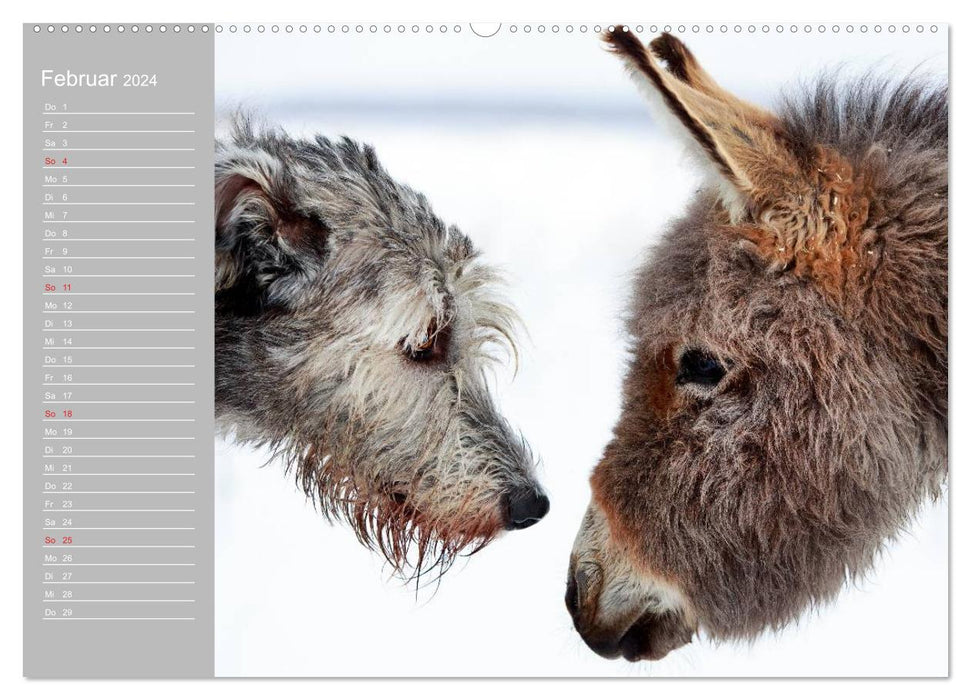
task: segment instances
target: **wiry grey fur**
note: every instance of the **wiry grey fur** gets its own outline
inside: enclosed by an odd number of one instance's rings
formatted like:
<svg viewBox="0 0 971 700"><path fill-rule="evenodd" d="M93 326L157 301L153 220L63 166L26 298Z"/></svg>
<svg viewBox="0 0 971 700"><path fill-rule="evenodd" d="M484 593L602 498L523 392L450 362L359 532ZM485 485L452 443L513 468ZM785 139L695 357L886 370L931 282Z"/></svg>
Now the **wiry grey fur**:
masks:
<svg viewBox="0 0 971 700"><path fill-rule="evenodd" d="M940 494L947 471L948 324L948 89L914 80L837 82L828 77L784 102L777 118L736 102L695 129L715 134L708 153L729 153L728 174L756 148L772 149L731 184L744 204L736 216L717 186L700 192L684 217L672 223L636 276L628 324L631 358L625 382L623 412L592 480L593 500L573 550L567 602L581 635L601 655L654 660L688 641L699 626L717 639L750 637L791 623L808 608L832 599L847 581L868 572L877 553L904 528L925 501ZM618 31L606 37L616 52L663 87L673 77L715 92L680 41L665 35L651 44L653 59L634 37ZM718 360L726 372L715 386L681 381L687 350L698 350ZM789 178L758 170L774 159L789 168ZM707 109L708 103L675 84L683 96ZM658 58L667 62L670 75L653 74ZM691 118L692 103L677 118Z"/></svg>
<svg viewBox="0 0 971 700"><path fill-rule="evenodd" d="M219 427L243 443L268 446L294 469L299 483L328 516L347 520L363 543L383 553L396 569L418 575L436 565L447 567L458 553L485 545L506 525L510 493L539 491L529 448L497 411L487 386L486 370L502 346L512 351L514 312L497 296L498 274L482 262L469 238L436 217L424 196L392 179L378 162L373 149L346 139L298 139L239 117L227 139L218 142L216 157L216 408ZM408 357L412 349L431 343L433 334L441 355L422 363Z"/></svg>

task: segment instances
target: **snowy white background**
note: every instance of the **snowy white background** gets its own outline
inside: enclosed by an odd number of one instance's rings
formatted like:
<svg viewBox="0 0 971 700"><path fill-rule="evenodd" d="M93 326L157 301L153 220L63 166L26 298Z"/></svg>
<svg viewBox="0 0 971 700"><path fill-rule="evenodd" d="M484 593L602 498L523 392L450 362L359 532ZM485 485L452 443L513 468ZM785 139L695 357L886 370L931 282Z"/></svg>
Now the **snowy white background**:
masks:
<svg viewBox="0 0 971 700"><path fill-rule="evenodd" d="M415 591L389 578L379 558L360 547L348 529L326 525L280 468L261 455L216 441L216 672L220 675L299 676L398 676L933 675L948 673L948 536L946 503L929 506L867 581L849 588L836 604L806 617L798 626L744 645L714 645L704 638L652 665L602 661L576 636L562 602L568 554L589 494L587 480L617 416L624 347L620 321L631 272L666 220L680 212L697 182L676 144L654 128L635 90L591 33L502 33L487 40L463 33L377 34L327 34L316 35L222 34L217 38L217 108L253 107L298 133L345 134L373 144L392 175L428 194L438 214L470 234L490 261L508 272L510 293L528 329L519 376L498 378L502 407L542 459L541 478L552 499L552 511L537 527L505 536L449 573L438 590ZM688 44L719 82L748 99L770 105L781 86L841 63L850 74L875 64L887 73L919 71L942 77L947 69L946 29L933 34L789 33L721 35L687 34Z"/></svg>

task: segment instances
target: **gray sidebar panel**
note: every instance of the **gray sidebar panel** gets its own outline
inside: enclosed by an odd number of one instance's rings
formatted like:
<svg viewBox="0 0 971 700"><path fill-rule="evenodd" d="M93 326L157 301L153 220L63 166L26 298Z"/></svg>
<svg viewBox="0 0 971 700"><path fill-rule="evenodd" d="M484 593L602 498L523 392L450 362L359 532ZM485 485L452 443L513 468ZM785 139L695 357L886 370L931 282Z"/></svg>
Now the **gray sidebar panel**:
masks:
<svg viewBox="0 0 971 700"><path fill-rule="evenodd" d="M205 677L213 675L213 244L214 39L211 25L88 25L44 25L24 26L24 674L36 678L91 677Z"/></svg>

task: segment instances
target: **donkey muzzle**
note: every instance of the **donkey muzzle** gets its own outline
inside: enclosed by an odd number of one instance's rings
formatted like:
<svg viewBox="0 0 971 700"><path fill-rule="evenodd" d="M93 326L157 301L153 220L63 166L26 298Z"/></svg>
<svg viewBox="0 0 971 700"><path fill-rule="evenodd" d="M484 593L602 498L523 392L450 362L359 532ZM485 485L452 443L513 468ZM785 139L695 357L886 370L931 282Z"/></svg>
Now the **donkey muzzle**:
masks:
<svg viewBox="0 0 971 700"><path fill-rule="evenodd" d="M694 633L694 629L680 609L658 609L656 600L648 598L644 611L630 623L609 615L603 615L599 608L599 597L602 576L597 570L584 567L577 569L571 566L568 577L565 602L578 633L590 649L604 658L613 659L621 657L630 662L645 660L657 661L666 656L669 652L690 642Z"/></svg>

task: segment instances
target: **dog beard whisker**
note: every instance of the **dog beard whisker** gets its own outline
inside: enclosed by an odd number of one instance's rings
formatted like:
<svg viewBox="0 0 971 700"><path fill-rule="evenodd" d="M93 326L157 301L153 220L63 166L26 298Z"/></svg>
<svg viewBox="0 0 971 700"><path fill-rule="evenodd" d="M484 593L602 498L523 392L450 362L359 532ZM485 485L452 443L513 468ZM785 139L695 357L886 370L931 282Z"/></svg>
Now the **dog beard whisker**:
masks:
<svg viewBox="0 0 971 700"><path fill-rule="evenodd" d="M360 483L354 469L343 465L366 464L368 459L354 451L353 434L376 434L381 421L372 415L365 419L354 419L353 411L369 401L348 408L352 413L338 413L321 422L318 430L330 436L326 441L304 437L294 430L287 439L272 442L273 458L282 458L286 471L293 470L298 484L329 522L341 521L350 525L360 543L383 557L395 575L416 585L416 590L441 578L460 557L466 557L490 543L502 529L496 504L499 498L491 484L501 481L501 472L469 472L471 466L494 462L489 451L476 444L476 436L488 435L490 442L502 438L493 426L487 425L478 411L446 410L446 422L414 445L416 452L396 459L429 466L417 470L410 482L371 484L368 476ZM368 472L379 475L382 471L372 467Z"/></svg>
<svg viewBox="0 0 971 700"><path fill-rule="evenodd" d="M440 580L460 556L479 550L490 542L500 530L497 519L482 508L482 501L466 493L459 507L437 517L429 516L408 497L398 503L391 495L381 494L376 497L359 489L349 477L341 476L331 457L323 458L319 449L309 448L290 452L292 465L299 465L301 486L330 521L337 519L350 525L360 543L383 557L394 575L416 584L416 591ZM424 494L419 500L431 505L437 500L434 491L419 488L422 477L418 476L412 484L411 492ZM445 503L457 488L451 486L445 493ZM330 466L326 470L319 468L324 462Z"/></svg>

